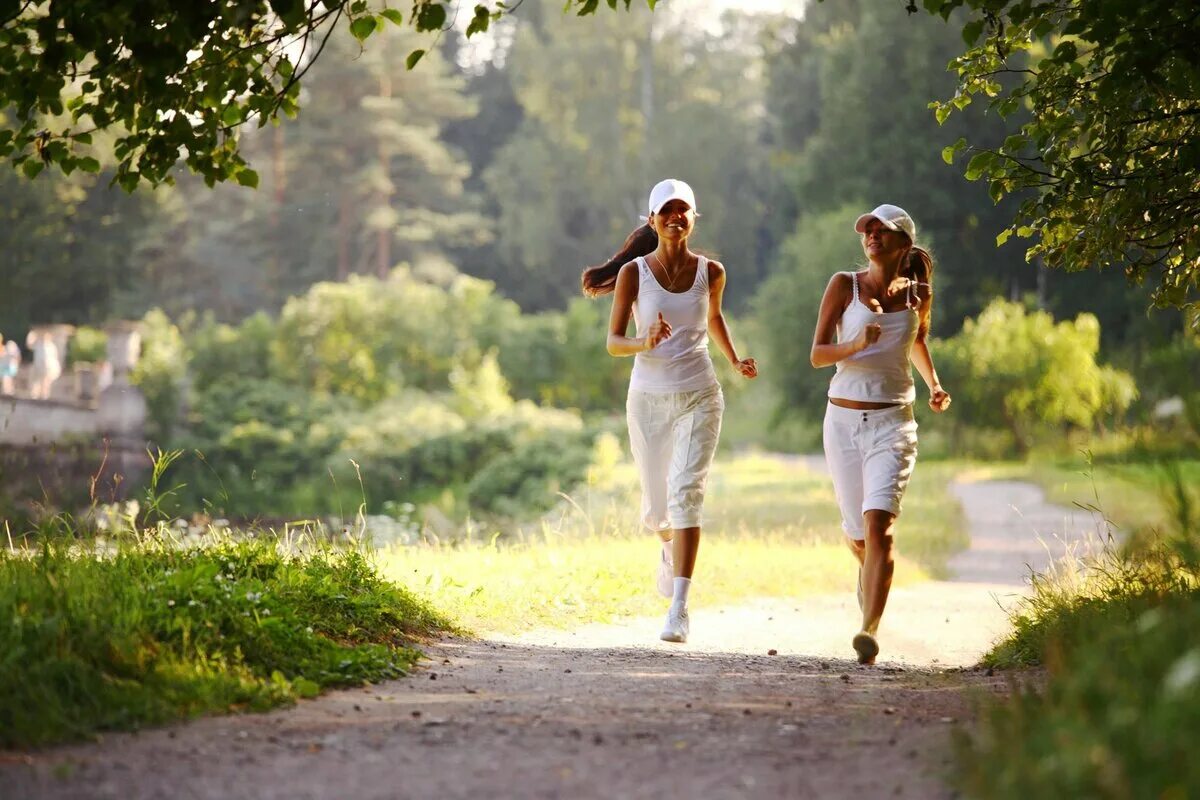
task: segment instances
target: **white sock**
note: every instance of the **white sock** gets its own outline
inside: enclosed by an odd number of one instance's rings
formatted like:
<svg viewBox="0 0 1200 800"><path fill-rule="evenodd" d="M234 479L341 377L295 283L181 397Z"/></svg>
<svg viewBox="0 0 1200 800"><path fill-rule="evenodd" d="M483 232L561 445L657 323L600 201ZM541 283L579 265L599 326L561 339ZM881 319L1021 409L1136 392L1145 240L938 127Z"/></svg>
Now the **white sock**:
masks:
<svg viewBox="0 0 1200 800"><path fill-rule="evenodd" d="M682 608L687 608L688 596L691 583L691 579L683 577L675 577L673 580L673 593L672 606Z"/></svg>

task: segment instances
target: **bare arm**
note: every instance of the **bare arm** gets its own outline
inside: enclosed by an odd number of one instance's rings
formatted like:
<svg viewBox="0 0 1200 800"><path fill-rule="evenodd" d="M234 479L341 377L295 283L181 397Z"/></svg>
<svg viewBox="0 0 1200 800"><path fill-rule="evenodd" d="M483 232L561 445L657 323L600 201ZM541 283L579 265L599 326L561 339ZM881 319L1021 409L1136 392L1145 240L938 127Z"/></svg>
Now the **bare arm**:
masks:
<svg viewBox="0 0 1200 800"><path fill-rule="evenodd" d="M837 325L851 297L851 279L846 273L836 273L829 281L822 299L810 354L810 361L813 367L819 368L832 365L864 349L878 339L881 330L879 325L874 323L868 324L860 337L850 342L834 343Z"/></svg>
<svg viewBox="0 0 1200 800"><path fill-rule="evenodd" d="M757 376L757 366L754 358L740 359L732 340L728 325L723 315L722 302L726 279L725 269L719 262L709 261L707 265L709 282L708 331L730 363L745 377L752 378Z"/></svg>
<svg viewBox="0 0 1200 800"><path fill-rule="evenodd" d="M637 299L638 281L638 269L635 262L630 262L622 267L617 277L607 339L607 351L614 356L629 356L651 349L669 336L671 331L670 325L663 320L660 313L658 320L652 323L645 337L628 337L626 334L632 311L632 304Z"/></svg>
<svg viewBox="0 0 1200 800"><path fill-rule="evenodd" d="M910 359L925 382L930 392L929 406L936 412L944 411L950 404L951 397L941 386L927 341L932 298L929 294L922 299L920 314L920 324L917 336L910 354Z"/></svg>

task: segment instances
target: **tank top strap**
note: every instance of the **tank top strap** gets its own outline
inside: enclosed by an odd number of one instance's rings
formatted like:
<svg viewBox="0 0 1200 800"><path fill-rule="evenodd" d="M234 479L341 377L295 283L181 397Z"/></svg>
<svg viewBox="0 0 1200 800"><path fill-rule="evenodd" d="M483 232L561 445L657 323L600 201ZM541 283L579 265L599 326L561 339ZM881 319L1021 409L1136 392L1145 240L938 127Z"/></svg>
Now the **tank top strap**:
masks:
<svg viewBox="0 0 1200 800"><path fill-rule="evenodd" d="M634 261L638 264L639 277L640 282L644 282L651 273L648 263L643 256L637 256Z"/></svg>
<svg viewBox="0 0 1200 800"><path fill-rule="evenodd" d="M859 289L856 270L851 272L852 280L852 285L853 289L852 300L855 303L859 302Z"/></svg>
<svg viewBox="0 0 1200 800"><path fill-rule="evenodd" d="M698 256L697 271L698 275L695 284L707 293L709 286L709 276L708 267L709 259L702 255Z"/></svg>

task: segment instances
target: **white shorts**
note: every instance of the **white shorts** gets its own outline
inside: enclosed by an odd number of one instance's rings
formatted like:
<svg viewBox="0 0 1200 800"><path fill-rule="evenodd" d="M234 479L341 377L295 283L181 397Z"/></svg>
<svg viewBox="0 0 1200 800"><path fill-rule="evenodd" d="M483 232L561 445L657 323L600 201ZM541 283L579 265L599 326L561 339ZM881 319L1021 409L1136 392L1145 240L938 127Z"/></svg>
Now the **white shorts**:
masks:
<svg viewBox="0 0 1200 800"><path fill-rule="evenodd" d="M875 410L850 409L828 404L823 427L824 450L842 517L842 528L851 539L865 539L864 513L869 510L884 510L896 516L901 512L901 501L914 467L917 454L917 427L911 404Z"/></svg>
<svg viewBox="0 0 1200 800"><path fill-rule="evenodd" d="M640 475L642 494L641 520L650 530L679 529L700 526L707 476L719 439L724 403L722 388L717 384L700 390L670 393L651 393L630 389L627 399L627 420L632 453Z"/></svg>

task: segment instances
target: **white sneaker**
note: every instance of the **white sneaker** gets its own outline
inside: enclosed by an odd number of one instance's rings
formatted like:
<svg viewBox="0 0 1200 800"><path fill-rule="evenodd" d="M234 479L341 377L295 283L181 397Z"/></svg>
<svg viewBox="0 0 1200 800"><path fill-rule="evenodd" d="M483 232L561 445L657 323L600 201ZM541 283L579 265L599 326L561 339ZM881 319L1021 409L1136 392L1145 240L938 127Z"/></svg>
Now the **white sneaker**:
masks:
<svg viewBox="0 0 1200 800"><path fill-rule="evenodd" d="M664 641L679 643L686 643L689 631L689 616L686 608L672 605L668 612L666 623L660 637Z"/></svg>
<svg viewBox="0 0 1200 800"><path fill-rule="evenodd" d="M672 559L667 549L662 548L660 554L660 559L657 570L656 579L657 591L664 597L668 598L673 597L673 584L674 572Z"/></svg>

